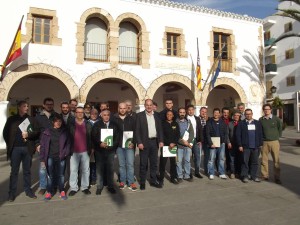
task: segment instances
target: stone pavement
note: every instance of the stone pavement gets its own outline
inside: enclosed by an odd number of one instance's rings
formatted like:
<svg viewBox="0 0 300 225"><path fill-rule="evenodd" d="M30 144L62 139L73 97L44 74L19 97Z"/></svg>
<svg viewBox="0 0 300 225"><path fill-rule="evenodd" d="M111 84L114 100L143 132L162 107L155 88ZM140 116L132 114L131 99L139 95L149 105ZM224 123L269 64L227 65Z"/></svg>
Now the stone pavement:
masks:
<svg viewBox="0 0 300 225"><path fill-rule="evenodd" d="M165 180L165 185L163 189L156 189L147 185L145 191L132 192L128 188L111 195L105 189L100 197L95 195L95 187L91 187L92 195L84 196L81 192L65 201L60 200L57 194L50 202L44 202L42 195L35 200L28 199L22 191L22 174L19 184L19 194L13 203L6 202L10 167L4 151L0 151L0 225L52 225L56 224L67 225L122 224L135 225L150 224L163 225L167 224L220 225L226 224L257 225L300 225L300 158L300 148L294 145L296 138L300 138L300 134L293 129L286 129L281 140L282 149L281 153L282 185L277 185L273 181L257 183L251 182L245 184L238 180L223 180L216 178L212 182L208 178L200 179L195 178L193 183L184 182L178 185L174 185ZM37 172L38 164L35 158L33 164L33 188L37 191L38 184Z"/></svg>

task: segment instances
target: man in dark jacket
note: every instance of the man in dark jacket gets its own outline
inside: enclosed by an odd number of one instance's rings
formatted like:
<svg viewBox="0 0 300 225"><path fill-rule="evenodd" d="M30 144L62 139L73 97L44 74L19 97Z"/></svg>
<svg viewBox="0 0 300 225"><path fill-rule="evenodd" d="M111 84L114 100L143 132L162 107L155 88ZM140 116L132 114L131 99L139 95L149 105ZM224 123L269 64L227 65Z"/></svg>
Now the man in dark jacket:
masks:
<svg viewBox="0 0 300 225"><path fill-rule="evenodd" d="M174 120L176 120L178 116L178 112L174 109L173 108L173 100L171 99L166 99L165 102L165 108L160 112L159 113L159 114L161 121L165 121L166 119L166 115L167 111L171 110L173 112L174 116Z"/></svg>
<svg viewBox="0 0 300 225"><path fill-rule="evenodd" d="M81 168L81 189L83 193L87 195L91 194L88 188L89 186L89 176L90 170L89 166L90 160L90 155L92 151L92 143L91 139L92 125L88 121L84 119L84 107L77 107L75 111L75 119L69 125L69 129L71 141L71 149L73 153L70 159L70 178L69 182L71 191L69 192L69 196L73 196L77 193L79 189L78 184L78 173L79 165Z"/></svg>
<svg viewBox="0 0 300 225"><path fill-rule="evenodd" d="M260 122L252 118L253 114L251 109L245 109L245 120L241 121L238 125L236 131L236 142L239 147L239 151L243 153L242 169L241 173L242 181L247 184L248 180L248 176L249 172L252 180L256 182L260 182L259 178L257 178L258 162L259 153L259 149L263 144L263 139L262 126ZM249 159L250 161L250 172L249 169Z"/></svg>
<svg viewBox="0 0 300 225"><path fill-rule="evenodd" d="M117 153L119 164L120 181L119 186L120 189L124 189L127 183L129 188L133 191L138 190L134 182L134 170L135 142L134 138L135 134L135 121L134 117L127 114L127 106L125 102L121 102L118 107L118 114L114 116L112 120L117 124L120 132L119 145L118 143Z"/></svg>
<svg viewBox="0 0 300 225"><path fill-rule="evenodd" d="M225 159L225 146L228 142L228 128L224 121L220 118L220 109L216 107L213 111L213 118L207 121L206 128L206 135L207 141L210 151L210 153L208 165L209 179L214 179L214 174L215 170L214 165L216 154L218 158L218 167L219 177L222 179L227 179L227 175L226 177L224 167Z"/></svg>
<svg viewBox="0 0 300 225"><path fill-rule="evenodd" d="M31 198L37 198L33 192L31 188L31 171L30 171L32 160L32 156L35 151L35 147L34 143L36 138L38 138L38 133L36 130L36 125L34 119L28 115L28 103L24 101L20 101L17 106L18 108L18 113L8 118L4 127L3 136L7 146L7 159L11 161L11 169L9 189L9 194L8 201L14 201L16 196L19 169L22 161L23 172L24 186L24 190L27 196ZM22 130L19 126L24 120L28 119L30 123L26 130Z"/></svg>
<svg viewBox="0 0 300 225"><path fill-rule="evenodd" d="M119 143L120 136L118 126L114 121L110 121L110 110L105 110L101 112L102 121L100 120L94 124L92 131L92 139L94 147L95 153L96 166L97 180L97 186L96 195L101 195L103 188L104 184L103 186L104 170L107 175L107 188L110 193L115 194L116 192L113 186L114 166L114 159L115 153ZM106 167L106 170L103 168Z"/></svg>
<svg viewBox="0 0 300 225"><path fill-rule="evenodd" d="M140 189L145 190L146 177L147 173L148 163L148 159L150 162L150 186L158 188L162 188L162 186L157 180L156 174L157 170L157 161L158 149L163 147L163 135L161 121L158 114L153 112L153 102L150 98L145 101L145 110L137 114L136 121L136 141L139 149L140 155Z"/></svg>

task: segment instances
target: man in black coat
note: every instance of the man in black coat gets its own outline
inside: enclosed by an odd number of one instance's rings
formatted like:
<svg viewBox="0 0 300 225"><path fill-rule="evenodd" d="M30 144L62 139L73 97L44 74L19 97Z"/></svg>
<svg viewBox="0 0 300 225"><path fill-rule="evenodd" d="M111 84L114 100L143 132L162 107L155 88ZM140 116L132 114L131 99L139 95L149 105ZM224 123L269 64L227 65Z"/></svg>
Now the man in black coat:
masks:
<svg viewBox="0 0 300 225"><path fill-rule="evenodd" d="M259 149L263 144L263 137L262 126L260 122L252 118L253 114L251 109L245 109L245 120L241 121L238 125L236 131L236 142L239 148L239 151L243 153L242 167L241 172L242 181L247 184L248 180L248 173L250 172L251 178L254 182L260 182L259 178L257 178L258 162L259 153ZM250 171L249 170L249 159L250 161Z"/></svg>
<svg viewBox="0 0 300 225"><path fill-rule="evenodd" d="M157 167L157 163L158 149L163 147L163 136L161 120L157 114L153 112L153 102L150 98L145 101L145 110L137 114L136 121L136 141L139 149L140 155L140 189L145 191L145 186L148 164L148 158L150 161L150 185L158 188L162 188L162 185L158 182L156 177Z"/></svg>
<svg viewBox="0 0 300 225"><path fill-rule="evenodd" d="M27 114L29 109L27 101L20 101L17 106L18 108L18 113L8 118L4 127L3 136L7 146L7 159L11 161L11 169L9 189L9 194L8 201L12 202L15 200L17 188L18 176L20 165L22 161L24 185L24 190L27 196L31 198L37 198L33 192L31 188L31 172L32 156L35 151L35 141L38 137L38 133L36 130L36 125L34 119ZM28 119L30 123L26 130L20 130L19 125L27 119Z"/></svg>

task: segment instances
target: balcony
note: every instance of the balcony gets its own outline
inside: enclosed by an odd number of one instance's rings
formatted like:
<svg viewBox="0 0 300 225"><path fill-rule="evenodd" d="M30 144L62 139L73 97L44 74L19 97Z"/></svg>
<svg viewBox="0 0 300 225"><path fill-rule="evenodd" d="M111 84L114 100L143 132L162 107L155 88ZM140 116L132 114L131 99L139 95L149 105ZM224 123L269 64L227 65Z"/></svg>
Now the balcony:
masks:
<svg viewBox="0 0 300 225"><path fill-rule="evenodd" d="M121 46L120 45L118 49L119 51L119 61L120 63L129 64L139 64L139 48L133 47Z"/></svg>
<svg viewBox="0 0 300 225"><path fill-rule="evenodd" d="M270 46L274 43L276 39L275 38L271 38L267 40L266 39L264 43L265 49L269 49ZM275 43L271 48L272 49L276 49L277 47Z"/></svg>
<svg viewBox="0 0 300 225"><path fill-rule="evenodd" d="M108 57L107 50L108 49L106 44L91 43L85 42L84 45L84 59L88 61L95 61L106 62L108 61Z"/></svg>
<svg viewBox="0 0 300 225"><path fill-rule="evenodd" d="M270 63L270 64L265 65L265 75L268 76L274 76L278 74L277 69L277 64Z"/></svg>
<svg viewBox="0 0 300 225"><path fill-rule="evenodd" d="M267 19L263 21L264 30L267 30L268 29L275 24L276 24L276 21L275 20Z"/></svg>

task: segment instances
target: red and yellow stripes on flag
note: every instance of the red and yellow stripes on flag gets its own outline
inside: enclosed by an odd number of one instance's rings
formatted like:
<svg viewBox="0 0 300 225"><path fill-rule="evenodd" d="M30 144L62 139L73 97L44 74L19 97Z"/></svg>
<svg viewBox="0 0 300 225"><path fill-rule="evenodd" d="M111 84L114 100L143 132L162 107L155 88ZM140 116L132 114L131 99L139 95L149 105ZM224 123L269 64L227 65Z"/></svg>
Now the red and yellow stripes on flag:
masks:
<svg viewBox="0 0 300 225"><path fill-rule="evenodd" d="M22 15L22 18L15 36L14 40L6 58L6 59L3 64L1 70L1 80L4 78L3 73L7 65L9 64L17 58L21 56L22 55L21 42L21 28L23 17Z"/></svg>
<svg viewBox="0 0 300 225"><path fill-rule="evenodd" d="M202 78L201 70L200 61L199 49L198 44L198 37L197 40L197 65L196 69L197 81L197 87L200 91L202 88L202 82L201 84Z"/></svg>

